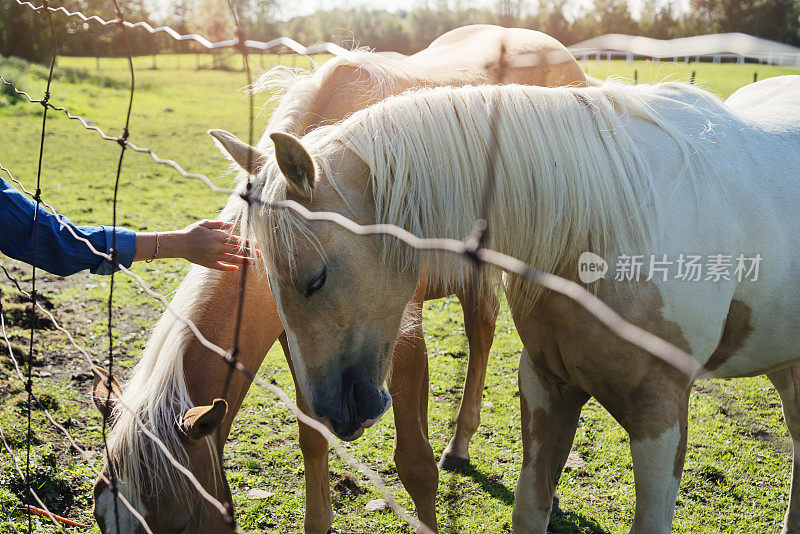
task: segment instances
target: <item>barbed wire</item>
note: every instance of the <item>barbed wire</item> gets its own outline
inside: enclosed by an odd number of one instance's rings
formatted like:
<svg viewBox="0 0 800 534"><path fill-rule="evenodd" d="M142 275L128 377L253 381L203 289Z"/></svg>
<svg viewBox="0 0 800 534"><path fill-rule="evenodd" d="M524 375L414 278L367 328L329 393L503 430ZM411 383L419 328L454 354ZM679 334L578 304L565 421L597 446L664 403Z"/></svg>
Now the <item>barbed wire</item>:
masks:
<svg viewBox="0 0 800 534"><path fill-rule="evenodd" d="M576 283L551 274L543 273L512 257L478 246L473 236L465 242L452 239L420 238L398 227L388 224L361 226L337 213L327 212L312 212L292 201L285 201L269 203L250 197L250 202L274 209L293 209L305 218L335 223L351 230L358 228L365 233L390 235L415 248L446 251L458 254L471 255L473 250L481 250L486 262L501 268L513 269L514 273L529 279L572 299L579 303L592 314L599 313L604 317L596 317L615 334L647 351L690 376L696 376L703 370L691 355L641 328L629 323L595 296ZM74 232L69 225L65 225L73 237L85 243L94 254L110 261L110 255L99 251L86 239ZM217 188L210 184L213 192L223 194L238 194L234 190ZM138 276L119 265L123 271L138 279ZM6 167L0 161L0 169L11 175ZM52 212L60 217L51 205L43 203ZM193 176L177 171L185 177ZM12 178L14 182L21 185L18 179ZM528 267L537 274L528 273ZM25 189L26 194L33 195Z"/></svg>
<svg viewBox="0 0 800 534"><path fill-rule="evenodd" d="M101 128L89 124L90 120L84 117L70 113L65 107L54 106L48 102L33 98L26 92L18 89L14 83L9 81L0 74L0 82L12 88L15 93L25 97L31 103L38 103L51 109L63 112L69 119L78 121L84 128L96 132L103 140L119 143L123 143L131 149L137 152L148 154L156 163L169 166L186 178L201 180L213 193L225 194L229 195L235 192L230 189L217 187L208 177L202 174L189 172L174 160L162 158L152 149L145 147L140 147L128 140L106 134ZM26 194L33 197L33 194L25 190Z"/></svg>
<svg viewBox="0 0 800 534"><path fill-rule="evenodd" d="M65 427L56 421L39 399L34 394L33 398L40 410L50 422L54 426L63 433L74 449L84 458L91 470L107 484L111 481L99 470L95 467L92 459L88 452L79 445L77 441ZM24 385L25 380L16 358L9 338L7 334L3 312L2 300L0 303L0 329L2 329L2 336L6 344L9 356L20 380ZM133 516L137 519L148 534L154 534L149 526L141 515L121 493L120 499ZM55 328L64 333L72 340L71 334L61 327L52 314L37 301L37 307L48 316ZM4 265L0 264L0 267L8 278L24 296L30 296L21 287L18 282L10 274ZM73 345L85 354L93 368L93 363L86 353L75 344L73 339ZM49 512L46 506L42 507Z"/></svg>
<svg viewBox="0 0 800 534"><path fill-rule="evenodd" d="M230 352L208 340L191 320L177 312L165 296L154 292L140 277L121 266L121 271L135 278L145 292L157 299L165 306L165 310L186 326L203 346L222 358L258 386L276 395L298 420L317 431L325 438L344 462L376 485L379 492L398 516L414 528L419 528L421 532L428 533L430 529L423 528L413 516L401 507L387 486L382 482L378 473L352 456L322 423L304 413L282 388L259 377L239 361L229 361ZM220 510L225 510L225 506L206 492L195 476L174 458L160 439L147 428L138 418L138 414L117 397L113 401L135 417L138 426L167 456L168 461L185 475L202 497ZM87 351L79 346L70 332L61 326L49 310L37 303L39 310L48 316L55 328L65 335L74 348L81 354L92 369L94 374L102 378L94 369L94 363ZM26 296L30 295L22 289L18 281L11 275L6 267L0 263L0 267L7 279L13 283L19 292Z"/></svg>
<svg viewBox="0 0 800 534"><path fill-rule="evenodd" d="M423 250L435 250L462 255L479 265L490 264L523 277L574 300L618 336L640 347L692 377L697 376L703 369L690 355L649 332L626 321L612 309L577 283L539 270L513 257L483 247L484 237L488 230L486 223L493 187L493 163L489 168L484 195L484 218L476 224L476 233L466 242L452 239L420 238L398 227L386 224L360 225L336 213L312 212L300 204L290 201L267 203L252 197L249 186L239 197L249 205L256 204L274 209L289 209L308 220L331 222L360 235L380 234L392 236L412 247ZM85 243L92 252L136 280L146 293L160 301L168 311L189 328L201 344L222 358L229 366L224 388L226 393L233 370L242 373L259 386L274 393L294 414L300 422L320 432L344 461L368 479L385 498L395 513L413 527L426 532L432 531L400 506L378 474L352 456L323 424L303 413L282 388L261 379L239 362L236 356L245 291L246 263L242 268L236 325L232 348L227 351L206 339L192 321L176 313L164 296L152 291L143 279L117 262L113 244L109 254L95 249L88 240L77 235L51 205L43 203L39 183L47 109L58 110L87 129L95 131L105 140L119 142L121 149L115 185L114 218L116 223L116 192L126 147L148 154L158 163L168 165L184 177L200 179L213 193L232 194L232 190L217 187L204 175L186 172L176 161L159 158L151 149L138 147L128 140L128 123L132 107L134 74L129 45L127 51L131 77L131 93L123 136L117 137L109 136L82 117L49 103L49 85L52 78L52 65L45 98L36 100L0 75L0 80L31 102L43 105L44 113L36 194L23 190L37 201L50 209L75 238ZM41 6L17 0L19 5L48 13L59 12L105 25L119 24L126 39L125 28L142 28L151 33L163 32L178 40L193 40L208 48L239 47L242 53L249 86L251 79L247 55L248 47L264 50L284 45L298 53L307 55L323 51L346 57L350 52L330 42L306 47L284 37L265 42L247 40L239 25L233 5L229 3L236 25L238 38L215 43L195 34L180 35L167 25L155 28L146 23L132 23L124 20L117 5L117 19L106 21L96 16L87 17L79 12L70 12L63 8L50 8L46 2ZM222 515L233 520L231 503L221 503L205 491L190 471L173 457L169 460L193 483L203 498L215 505ZM112 275L109 297L109 353L108 402L111 397L111 382L113 370L113 343L112 324L114 279ZM36 302L34 265L31 296L32 304L30 356L28 373L30 384ZM134 413L137 423L167 456L171 456L167 447L138 420L138 416ZM249 136L253 146L253 109L251 92ZM28 462L30 454L30 420L32 393L29 389L28 415L29 419ZM109 487L115 489L114 472L110 470ZM79 348L69 332L62 329L74 346ZM21 185L1 163L0 168ZM85 351L79 349L91 364L91 359ZM493 146L498 142L493 128ZM115 516L119 522L115 499Z"/></svg>
<svg viewBox="0 0 800 534"><path fill-rule="evenodd" d="M8 451L15 469L21 478L26 487L26 493L30 493L42 509L45 510L48 517L60 532L67 534L55 518L54 514L50 511L36 492L30 485L29 479L29 475L23 472L18 463L16 457L6 440L5 433L0 423L0 437L6 450ZM27 515L29 524L33 521L30 513Z"/></svg>
<svg viewBox="0 0 800 534"><path fill-rule="evenodd" d="M282 36L268 41L249 40L241 38L213 42L199 34L182 34L169 26L165 25L154 27L145 21L131 22L118 19L106 20L96 15L88 16L78 11L68 11L65 7L54 8L44 5L37 6L30 2L21 0L15 0L20 6L27 7L35 11L61 12L69 17L77 17L86 22L96 22L104 26L119 24L129 28L140 28L152 34L164 33L178 41L193 41L208 49L214 49L240 47L250 48L264 51L282 46L286 47L298 54L305 55L311 55L323 53L328 53L341 56L349 55L350 51L334 43L328 42L317 43L309 47L304 46L290 38Z"/></svg>
<svg viewBox="0 0 800 534"><path fill-rule="evenodd" d="M312 212L292 200L265 204L274 209L291 209L307 220L325 221L340 225L354 233L362 235L379 234L390 235L417 249L445 251L470 257L474 256L479 262L491 264L529 279L574 300L590 312L618 336L650 352L690 376L696 376L702 369L687 353L641 328L629 323L599 299L576 283L538 270L513 257L484 248L477 248L473 244L452 239L432 238L420 238L396 226L384 224L374 225L360 225L336 213ZM231 351L227 351L205 338L193 322L177 313L172 307L166 297L153 291L140 276L121 265L117 264L121 271L134 278L144 291L161 302L167 310L188 327L202 345L217 354L261 387L275 393L294 413L299 420L323 434L339 455L352 467L362 474L369 468L351 457L346 451L322 424L304 414L288 400L286 393L272 384L266 383L256 377L254 373L232 358ZM112 260L111 256L95 249L88 240L77 234L70 225L65 225L73 237L85 243L92 252L108 261ZM385 496L388 488L378 486L379 491ZM396 502L393 498L386 501L394 508ZM394 510L402 518L411 515ZM376 473L367 477L374 483L373 476L379 480ZM47 205L53 213L58 214L51 206ZM7 170L0 162L0 169Z"/></svg>

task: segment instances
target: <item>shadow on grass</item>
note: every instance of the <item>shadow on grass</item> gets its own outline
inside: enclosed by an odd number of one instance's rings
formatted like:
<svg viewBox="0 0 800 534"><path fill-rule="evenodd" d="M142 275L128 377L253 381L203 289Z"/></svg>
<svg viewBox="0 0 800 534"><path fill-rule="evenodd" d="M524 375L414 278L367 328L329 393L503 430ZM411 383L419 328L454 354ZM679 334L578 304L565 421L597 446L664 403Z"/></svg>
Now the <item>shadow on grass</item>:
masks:
<svg viewBox="0 0 800 534"><path fill-rule="evenodd" d="M596 521L580 514L562 510L559 506L558 498L556 496L547 532L553 534L609 534ZM459 475L471 478L490 496L506 505L514 505L514 493L501 482L485 474L470 464L458 472ZM448 484L448 489L445 499L452 504L460 499L461 488L456 483L457 476L451 476ZM455 510L452 506L448 506L448 517L451 526L456 524L456 518L452 515Z"/></svg>
<svg viewBox="0 0 800 534"><path fill-rule="evenodd" d="M546 532L553 534L607 534L607 531L602 528L599 524L592 519L579 514L559 509L555 509L552 515Z"/></svg>
<svg viewBox="0 0 800 534"><path fill-rule="evenodd" d="M475 468L472 464L468 464L460 473L460 474L471 478L480 485L481 489L487 493L493 498L507 505L513 505L514 499L514 493L501 482L488 476Z"/></svg>

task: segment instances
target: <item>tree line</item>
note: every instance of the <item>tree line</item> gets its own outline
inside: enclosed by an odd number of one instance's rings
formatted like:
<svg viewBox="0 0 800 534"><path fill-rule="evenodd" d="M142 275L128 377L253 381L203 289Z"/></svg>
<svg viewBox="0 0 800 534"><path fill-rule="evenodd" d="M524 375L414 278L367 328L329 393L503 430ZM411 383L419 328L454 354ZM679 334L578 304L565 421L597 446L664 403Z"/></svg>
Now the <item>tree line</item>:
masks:
<svg viewBox="0 0 800 534"><path fill-rule="evenodd" d="M476 8L466 0L432 0L414 9L391 12L363 7L322 11L286 20L277 19L284 0L233 0L248 39L266 40L283 35L288 36L304 44L331 41L347 46L366 46L382 51L394 51L408 54L419 50L446 31L466 24L485 23L512 25L540 30L569 45L606 33L621 33L647 36L662 39L721 32L741 32L794 45L800 45L800 0L691 0L689 11L681 11L672 0L645 0L636 19L627 0L598 0L575 15L575 0L505 0L494 9ZM161 16L148 11L146 0L119 0L120 7L127 20L145 20L154 25L168 24L182 33L199 33L213 40L229 39L236 34L226 0L175 0L169 15ZM48 59L52 47L47 17L20 6L14 0L5 0L0 5L0 54L40 61ZM119 26L104 26L55 13L53 17L61 55L117 56L125 54ZM166 36L154 36L138 29L127 31L133 54L152 54L162 52L190 52L198 48L191 43L179 43ZM69 9L113 19L116 15L108 0L64 0L63 5Z"/></svg>

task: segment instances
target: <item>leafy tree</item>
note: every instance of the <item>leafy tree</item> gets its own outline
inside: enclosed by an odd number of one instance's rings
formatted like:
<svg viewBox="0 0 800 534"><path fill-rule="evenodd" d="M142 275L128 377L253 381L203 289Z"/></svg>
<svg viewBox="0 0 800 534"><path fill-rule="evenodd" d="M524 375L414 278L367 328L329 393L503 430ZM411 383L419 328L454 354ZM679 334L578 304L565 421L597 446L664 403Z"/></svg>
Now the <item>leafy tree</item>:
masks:
<svg viewBox="0 0 800 534"><path fill-rule="evenodd" d="M418 51L443 33L460 26L479 23L499 24L506 23L542 31L569 45L604 33L621 33L666 38L730 31L743 32L791 44L800 44L800 0L692 0L689 12L679 12L676 0L645 0L638 20L633 19L627 0L598 0L576 16L566 14L574 10L578 0L538 0L529 7L521 0L497 0L493 9L475 7L472 0L426 0L415 9L392 13L368 8L336 9L281 21L276 19L283 0L232 0L248 38L265 41L285 34L306 45L329 40L347 46L359 45L409 54ZM45 16L20 6L15 1L0 1L0 54L13 55L44 62L50 57L50 30ZM235 29L229 13L228 0L172 0L174 4L169 16L163 21L183 33L200 33L214 40L235 38ZM124 47L118 26L103 27L57 13L53 17L58 37L60 54L91 55L124 55ZM164 36L154 36L139 29L127 31L134 54L146 54L169 50L186 50L194 45L178 42ZM62 0L65 7L110 19L116 16L112 3L107 0ZM152 0L119 0L125 19L152 21L146 5Z"/></svg>
<svg viewBox="0 0 800 534"><path fill-rule="evenodd" d="M595 0L593 10L587 15L597 21L603 33L611 33L634 34L638 32L638 25L631 15L628 3L624 0Z"/></svg>
<svg viewBox="0 0 800 534"><path fill-rule="evenodd" d="M640 18L638 22L640 35L646 36L659 39L668 39L676 36L678 21L675 12L675 5L671 2L661 2L658 0L646 0L643 5Z"/></svg>
<svg viewBox="0 0 800 534"><path fill-rule="evenodd" d="M34 61L43 62L51 57L52 44L51 31L45 18L14 2L0 2L0 53L4 56L16 56Z"/></svg>

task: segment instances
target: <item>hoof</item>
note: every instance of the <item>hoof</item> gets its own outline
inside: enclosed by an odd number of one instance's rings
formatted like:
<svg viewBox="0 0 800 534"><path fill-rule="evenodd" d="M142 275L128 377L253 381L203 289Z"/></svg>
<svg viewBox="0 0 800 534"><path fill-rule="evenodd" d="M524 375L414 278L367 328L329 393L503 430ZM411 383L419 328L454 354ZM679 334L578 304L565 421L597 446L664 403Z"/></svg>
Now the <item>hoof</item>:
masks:
<svg viewBox="0 0 800 534"><path fill-rule="evenodd" d="M438 464L440 469L450 472L461 472L469 466L470 460L467 458L462 458L446 453L442 457Z"/></svg>

